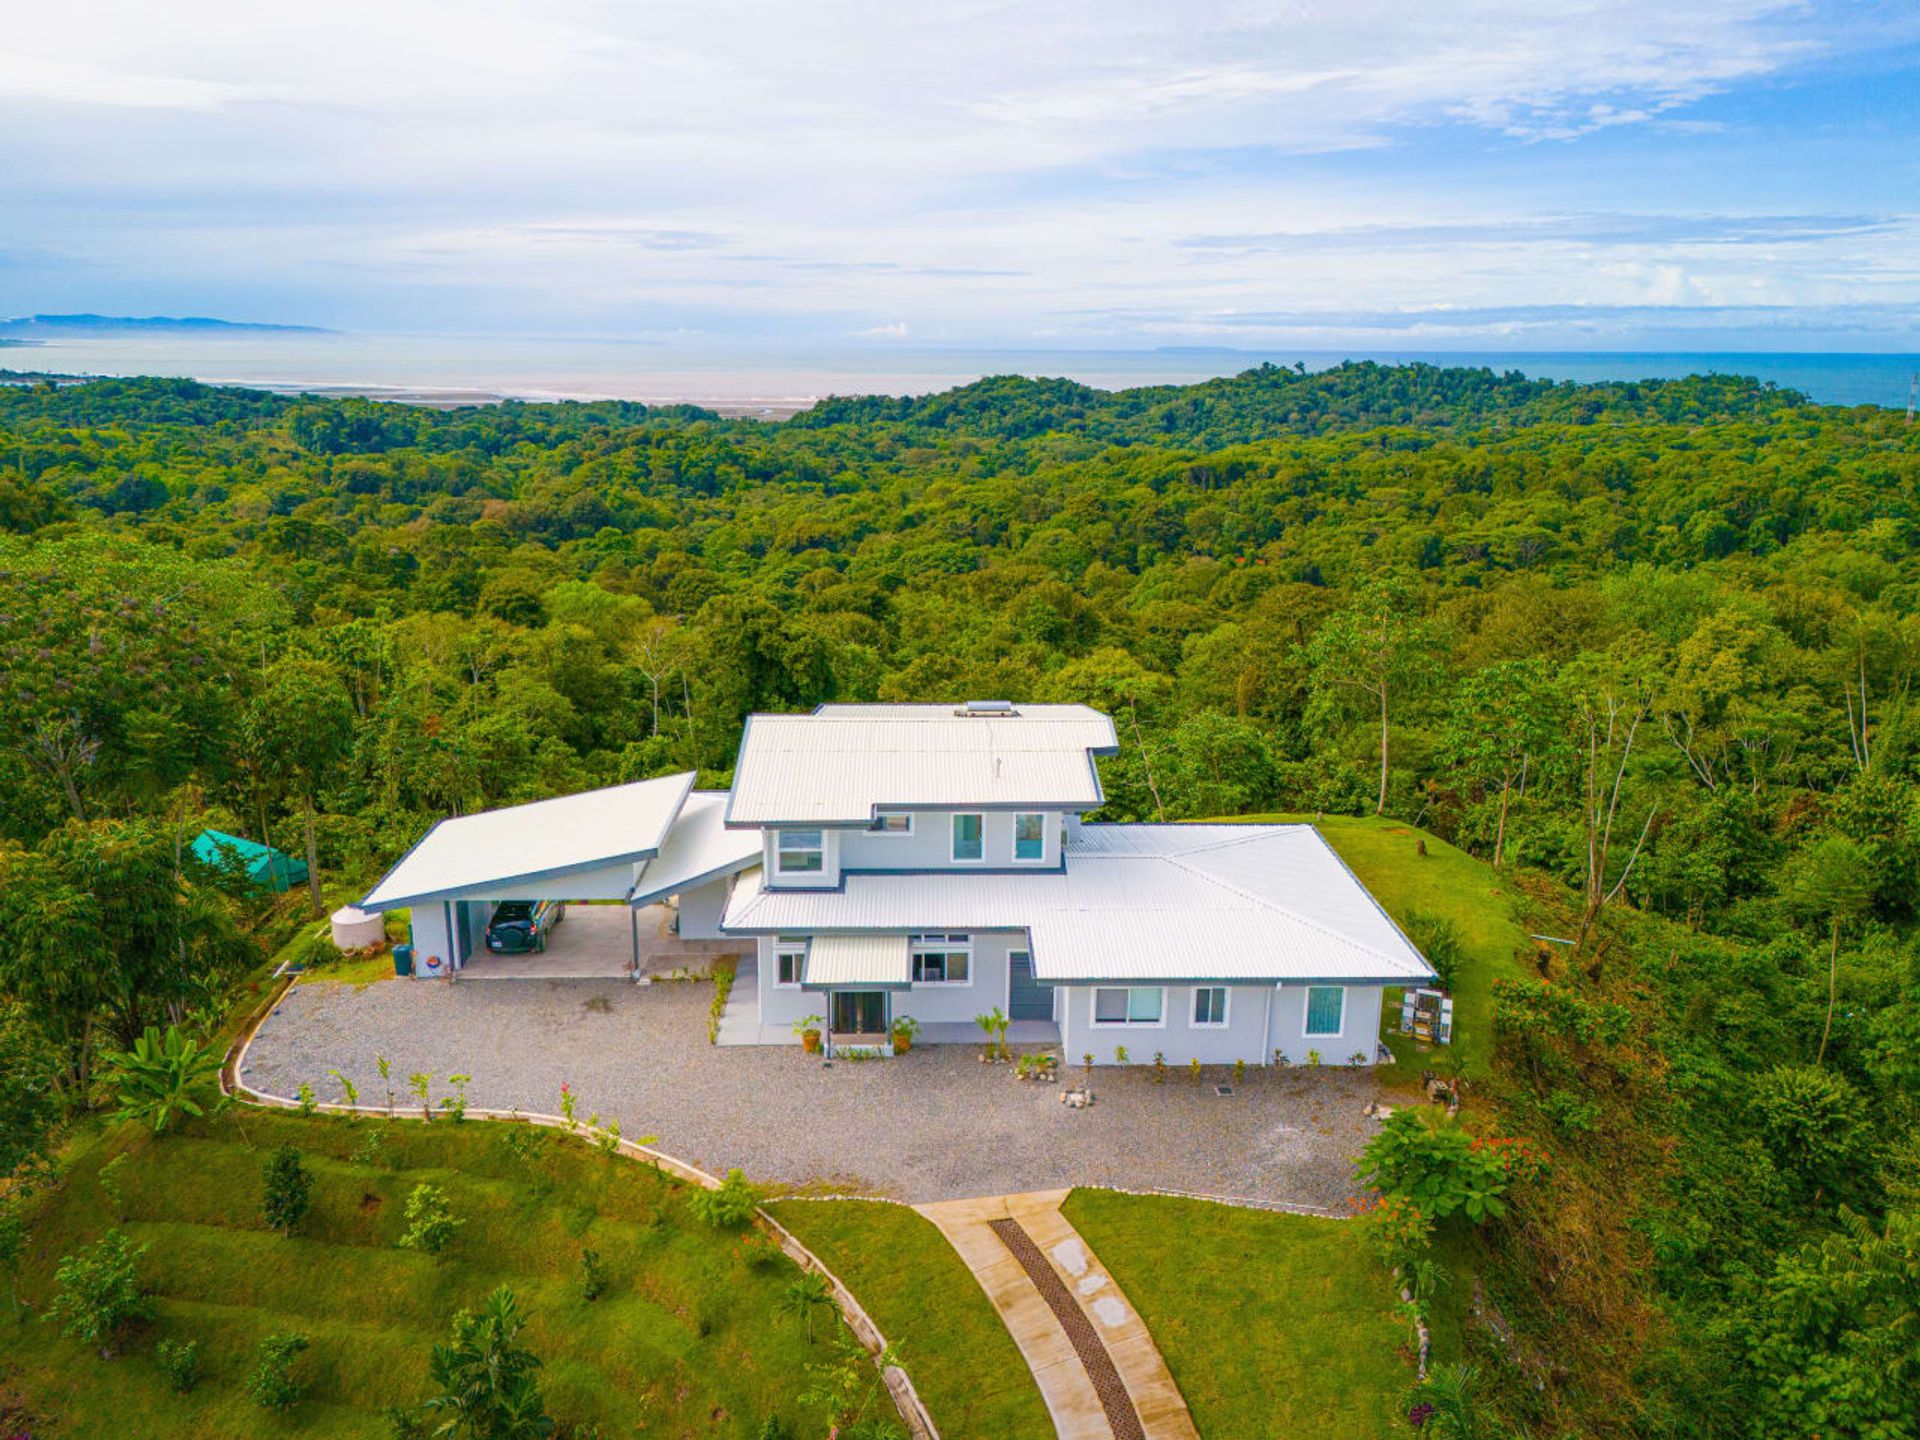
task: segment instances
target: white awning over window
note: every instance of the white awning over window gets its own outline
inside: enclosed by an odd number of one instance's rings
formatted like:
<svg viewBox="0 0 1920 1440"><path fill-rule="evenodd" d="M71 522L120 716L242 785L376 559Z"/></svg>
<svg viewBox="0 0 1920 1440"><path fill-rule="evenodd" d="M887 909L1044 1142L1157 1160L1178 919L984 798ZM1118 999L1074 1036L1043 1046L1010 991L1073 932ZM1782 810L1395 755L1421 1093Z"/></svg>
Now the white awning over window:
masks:
<svg viewBox="0 0 1920 1440"><path fill-rule="evenodd" d="M816 989L854 987L906 987L910 982L909 941L906 935L827 935L815 935L810 942L802 979L803 987Z"/></svg>

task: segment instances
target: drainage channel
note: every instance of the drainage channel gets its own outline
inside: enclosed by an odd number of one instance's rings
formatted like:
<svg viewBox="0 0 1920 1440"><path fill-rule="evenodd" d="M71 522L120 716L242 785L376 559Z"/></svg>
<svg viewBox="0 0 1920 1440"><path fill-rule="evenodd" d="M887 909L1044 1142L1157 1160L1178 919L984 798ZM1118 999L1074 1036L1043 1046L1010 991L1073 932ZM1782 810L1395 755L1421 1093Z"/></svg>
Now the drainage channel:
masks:
<svg viewBox="0 0 1920 1440"><path fill-rule="evenodd" d="M1144 1428L1114 1362L1096 1330L1029 1234L1011 1217L986 1222L1018 1262L1056 1316L1082 1364L1103 1407L1114 1440L1146 1440Z"/></svg>

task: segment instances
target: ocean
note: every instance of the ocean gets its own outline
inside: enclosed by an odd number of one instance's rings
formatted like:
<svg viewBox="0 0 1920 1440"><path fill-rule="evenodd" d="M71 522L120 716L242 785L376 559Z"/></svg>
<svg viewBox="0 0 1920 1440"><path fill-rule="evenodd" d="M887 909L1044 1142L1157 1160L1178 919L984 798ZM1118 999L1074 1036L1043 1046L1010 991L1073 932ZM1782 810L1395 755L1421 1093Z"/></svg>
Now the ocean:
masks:
<svg viewBox="0 0 1920 1440"><path fill-rule="evenodd" d="M163 375L276 389L361 394L439 404L475 403L493 399L620 399L707 404L731 413L783 417L828 395L925 393L951 388L994 373L1065 377L1103 388L1197 381L1240 372L1264 361L1319 369L1350 359L1480 366L1542 378L1588 381L1672 378L1698 373L1748 374L1804 393L1824 404L1906 407L1920 356L1891 354L1228 350L1204 348L1114 350L954 349L880 345L836 348L719 347L606 338L312 333L237 330L223 333L159 331L57 336L31 346L0 348L0 369L98 375Z"/></svg>

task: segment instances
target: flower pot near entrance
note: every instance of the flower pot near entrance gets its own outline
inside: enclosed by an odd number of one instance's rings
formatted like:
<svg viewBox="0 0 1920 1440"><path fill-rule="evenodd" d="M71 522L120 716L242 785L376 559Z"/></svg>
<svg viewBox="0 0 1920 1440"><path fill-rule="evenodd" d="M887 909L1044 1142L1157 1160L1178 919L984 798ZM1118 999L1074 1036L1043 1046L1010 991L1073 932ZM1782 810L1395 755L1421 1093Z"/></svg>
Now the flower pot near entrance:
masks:
<svg viewBox="0 0 1920 1440"><path fill-rule="evenodd" d="M822 1032L820 1028L824 1019L816 1014L804 1018L794 1023L793 1030L801 1040L804 1052L809 1055L818 1055L821 1050Z"/></svg>
<svg viewBox="0 0 1920 1440"><path fill-rule="evenodd" d="M914 1039L920 1028L920 1022L910 1016L899 1016L892 1022L891 1035L895 1056L904 1055L910 1051Z"/></svg>

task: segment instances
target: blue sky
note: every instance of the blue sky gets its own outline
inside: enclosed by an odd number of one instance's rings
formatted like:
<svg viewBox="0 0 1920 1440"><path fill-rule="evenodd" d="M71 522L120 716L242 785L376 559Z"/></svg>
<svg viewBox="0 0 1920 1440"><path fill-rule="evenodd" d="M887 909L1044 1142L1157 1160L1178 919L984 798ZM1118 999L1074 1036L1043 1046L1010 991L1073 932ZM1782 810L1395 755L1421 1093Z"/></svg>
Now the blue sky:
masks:
<svg viewBox="0 0 1920 1440"><path fill-rule="evenodd" d="M913 5L605 0L348 0L298 7L242 0L19 7L0 58L0 312L193 313L370 330L650 336L667 343L904 345L1913 350L1920 313L1920 6L1819 0L1382 0L1061 4L923 0Z"/></svg>

